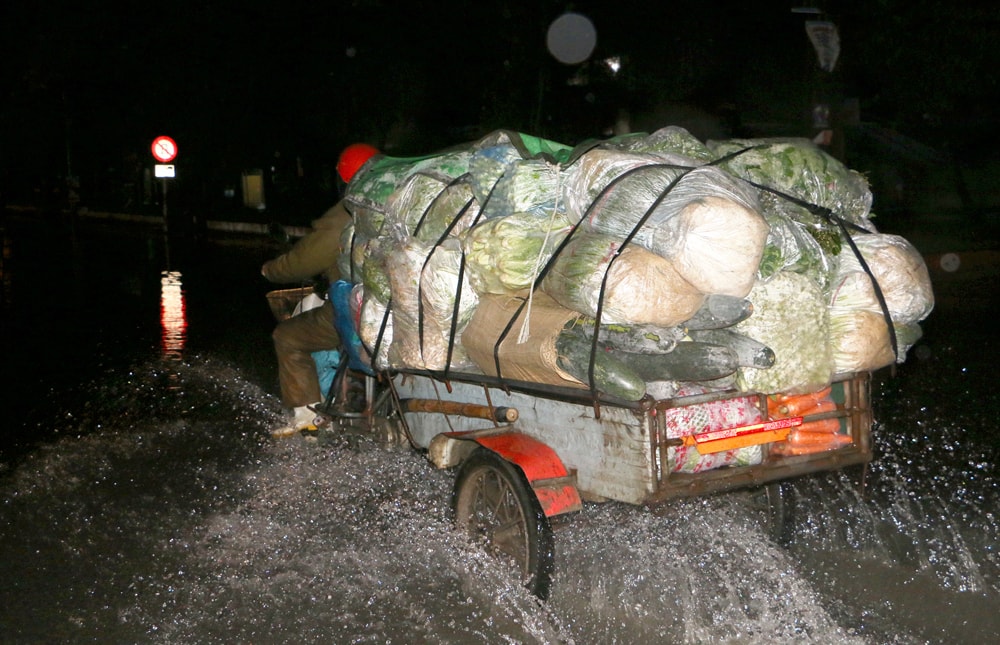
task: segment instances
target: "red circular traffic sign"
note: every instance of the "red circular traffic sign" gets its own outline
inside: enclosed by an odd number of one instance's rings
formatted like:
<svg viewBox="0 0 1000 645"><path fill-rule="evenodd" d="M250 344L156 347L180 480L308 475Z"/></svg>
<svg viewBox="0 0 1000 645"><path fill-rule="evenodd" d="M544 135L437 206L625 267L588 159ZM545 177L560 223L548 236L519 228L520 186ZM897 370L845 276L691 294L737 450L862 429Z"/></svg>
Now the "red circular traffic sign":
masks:
<svg viewBox="0 0 1000 645"><path fill-rule="evenodd" d="M165 163L172 161L177 156L177 144L173 139L167 136L159 136L153 142L151 147L152 153L155 159L160 162Z"/></svg>

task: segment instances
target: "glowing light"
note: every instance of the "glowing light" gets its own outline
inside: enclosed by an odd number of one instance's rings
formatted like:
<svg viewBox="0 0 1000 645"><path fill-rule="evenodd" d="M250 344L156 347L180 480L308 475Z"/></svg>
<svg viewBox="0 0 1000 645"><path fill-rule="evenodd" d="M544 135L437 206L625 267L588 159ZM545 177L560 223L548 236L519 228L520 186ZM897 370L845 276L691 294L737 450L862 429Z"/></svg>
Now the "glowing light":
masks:
<svg viewBox="0 0 1000 645"><path fill-rule="evenodd" d="M181 360L186 340L186 330L187 326L185 305L180 272L174 271L163 271L161 275L161 350L164 358L175 360Z"/></svg>
<svg viewBox="0 0 1000 645"><path fill-rule="evenodd" d="M612 75L616 75L620 71L621 67L621 60L619 56L615 56L604 59L603 64L608 68Z"/></svg>
<svg viewBox="0 0 1000 645"><path fill-rule="evenodd" d="M567 64L578 64L588 59L596 46L597 35L595 27L588 17L574 12L566 12L554 20L549 27L546 40L547 47L552 56L561 62Z"/></svg>
<svg viewBox="0 0 1000 645"><path fill-rule="evenodd" d="M959 255L955 253L946 253L940 257L940 265L943 270L947 272L955 272L961 267L961 259Z"/></svg>

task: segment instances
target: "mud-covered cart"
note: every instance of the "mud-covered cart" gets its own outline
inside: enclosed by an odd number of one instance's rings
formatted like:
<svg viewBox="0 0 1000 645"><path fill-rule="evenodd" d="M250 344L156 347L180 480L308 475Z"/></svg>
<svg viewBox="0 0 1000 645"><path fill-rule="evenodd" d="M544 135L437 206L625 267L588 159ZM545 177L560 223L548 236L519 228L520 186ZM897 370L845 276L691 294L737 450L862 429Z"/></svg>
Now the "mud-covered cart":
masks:
<svg viewBox="0 0 1000 645"><path fill-rule="evenodd" d="M782 539L789 519L781 480L866 463L871 459L870 373L839 375L822 394L828 404L787 412L772 396L741 392L690 394L658 400L649 396L634 402L601 397L595 400L589 391L468 374L442 379L440 375L399 371L374 388L370 376L368 391L375 394L367 410L359 415L381 438L408 441L417 449L424 450L435 467L457 469L453 501L456 524L517 564L530 591L545 598L554 568L552 518L581 510L584 502L616 501L645 506L676 498L745 488L755 493L747 498L760 504L773 538ZM789 434L809 425L831 428L827 445L790 449Z"/></svg>

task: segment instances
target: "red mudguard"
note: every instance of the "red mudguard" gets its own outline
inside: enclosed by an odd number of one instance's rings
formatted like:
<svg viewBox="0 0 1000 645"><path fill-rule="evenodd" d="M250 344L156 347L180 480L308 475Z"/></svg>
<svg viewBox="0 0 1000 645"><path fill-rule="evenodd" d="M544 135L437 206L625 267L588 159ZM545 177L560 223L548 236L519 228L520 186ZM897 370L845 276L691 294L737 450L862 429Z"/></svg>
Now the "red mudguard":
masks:
<svg viewBox="0 0 1000 645"><path fill-rule="evenodd" d="M570 474L554 450L538 440L519 432L510 432L476 437L475 441L484 447L495 452L508 461L520 467L538 497L541 507L547 517L582 509L582 502L578 491L571 481L566 480Z"/></svg>

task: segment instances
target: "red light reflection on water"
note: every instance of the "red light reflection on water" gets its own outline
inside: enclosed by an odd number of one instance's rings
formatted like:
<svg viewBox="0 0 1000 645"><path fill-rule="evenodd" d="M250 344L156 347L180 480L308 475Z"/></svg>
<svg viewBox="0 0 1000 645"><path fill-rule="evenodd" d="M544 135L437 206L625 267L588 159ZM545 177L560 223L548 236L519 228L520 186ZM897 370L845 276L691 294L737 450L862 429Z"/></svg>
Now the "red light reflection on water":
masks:
<svg viewBox="0 0 1000 645"><path fill-rule="evenodd" d="M180 271L163 271L161 275L161 349L163 357L172 360L181 360L186 339L186 332L187 324L184 297Z"/></svg>

